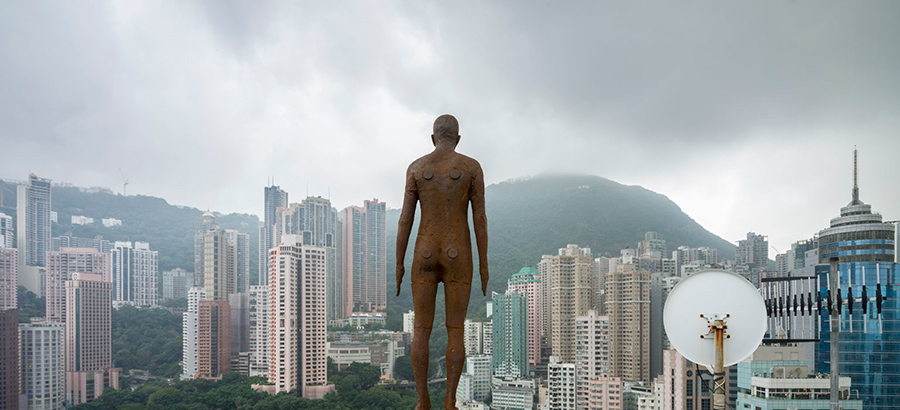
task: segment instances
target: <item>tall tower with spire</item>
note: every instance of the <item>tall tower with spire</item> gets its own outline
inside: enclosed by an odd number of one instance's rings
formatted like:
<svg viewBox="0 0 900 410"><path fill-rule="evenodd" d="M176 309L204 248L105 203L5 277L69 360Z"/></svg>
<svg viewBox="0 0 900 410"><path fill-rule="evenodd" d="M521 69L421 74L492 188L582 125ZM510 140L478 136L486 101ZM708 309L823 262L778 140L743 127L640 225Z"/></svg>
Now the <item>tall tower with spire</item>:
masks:
<svg viewBox="0 0 900 410"><path fill-rule="evenodd" d="M831 332L832 322L828 313L831 307L822 306L819 313L819 341L816 345L816 371L829 374L831 362L837 359L840 376L851 376L854 391L863 402L863 408L900 410L900 368L897 364L900 360L900 321L896 320L900 312L900 285L899 264L894 263L896 235L894 224L883 222L882 215L872 212L871 206L859 200L858 171L858 155L854 148L854 164L852 198L849 204L841 208L840 216L832 219L829 227L819 232L819 252L820 264L815 267L819 293L826 300L830 299L828 295L834 295L835 306L840 316L839 325L838 358L831 357ZM830 289L830 275L837 275L839 289ZM838 259L838 272L832 272L829 263L833 257Z"/></svg>
<svg viewBox="0 0 900 410"><path fill-rule="evenodd" d="M871 205L866 204L859 199L858 174L858 150L854 149L854 162L852 200L848 205L841 208L841 215L831 220L830 227L819 232L819 257L821 263L827 264L831 257L839 257L840 263L859 262L894 262L894 250L895 228L893 224L883 222L882 215L871 211Z"/></svg>

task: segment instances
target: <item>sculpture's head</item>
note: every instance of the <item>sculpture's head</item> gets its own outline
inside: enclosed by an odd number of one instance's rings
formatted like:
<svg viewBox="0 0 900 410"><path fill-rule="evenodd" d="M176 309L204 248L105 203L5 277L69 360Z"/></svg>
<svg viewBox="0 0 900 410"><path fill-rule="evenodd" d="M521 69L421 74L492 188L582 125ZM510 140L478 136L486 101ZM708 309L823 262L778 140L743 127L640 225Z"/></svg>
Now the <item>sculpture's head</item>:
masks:
<svg viewBox="0 0 900 410"><path fill-rule="evenodd" d="M454 149L458 143L460 138L458 121L453 115L445 114L438 117L435 121L433 127L432 141L436 148L440 144L448 144L451 149Z"/></svg>

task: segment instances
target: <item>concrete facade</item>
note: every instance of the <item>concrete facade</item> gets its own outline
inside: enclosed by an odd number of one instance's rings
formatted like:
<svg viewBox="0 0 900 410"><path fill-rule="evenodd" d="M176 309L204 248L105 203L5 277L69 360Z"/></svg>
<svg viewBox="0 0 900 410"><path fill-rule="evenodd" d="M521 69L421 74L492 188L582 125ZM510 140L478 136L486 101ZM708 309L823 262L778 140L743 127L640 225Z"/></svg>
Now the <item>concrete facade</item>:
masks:
<svg viewBox="0 0 900 410"><path fill-rule="evenodd" d="M71 405L89 402L102 395L107 388L119 389L119 373L121 369L113 368L111 337L112 284L100 274L82 273L72 273L72 280L66 281L66 392Z"/></svg>

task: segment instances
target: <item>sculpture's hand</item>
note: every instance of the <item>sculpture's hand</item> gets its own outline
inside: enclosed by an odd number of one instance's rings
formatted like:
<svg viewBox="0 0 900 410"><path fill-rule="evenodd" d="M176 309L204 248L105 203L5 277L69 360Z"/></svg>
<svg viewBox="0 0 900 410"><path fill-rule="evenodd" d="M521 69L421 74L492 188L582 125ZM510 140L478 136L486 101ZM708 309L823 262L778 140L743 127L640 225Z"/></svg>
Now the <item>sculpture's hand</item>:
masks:
<svg viewBox="0 0 900 410"><path fill-rule="evenodd" d="M489 279L489 275L488 266L485 264L479 266L483 295L486 296L487 287Z"/></svg>
<svg viewBox="0 0 900 410"><path fill-rule="evenodd" d="M402 263L398 263L396 267L396 296L399 296L400 294L402 279L405 273L405 268L403 264Z"/></svg>

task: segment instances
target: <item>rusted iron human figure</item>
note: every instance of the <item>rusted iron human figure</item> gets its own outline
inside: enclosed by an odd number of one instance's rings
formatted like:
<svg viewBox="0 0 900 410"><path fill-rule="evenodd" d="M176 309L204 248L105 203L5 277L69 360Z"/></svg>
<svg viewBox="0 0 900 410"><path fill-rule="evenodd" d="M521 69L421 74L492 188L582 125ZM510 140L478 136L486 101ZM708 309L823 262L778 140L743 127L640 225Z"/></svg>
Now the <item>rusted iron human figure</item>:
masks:
<svg viewBox="0 0 900 410"><path fill-rule="evenodd" d="M435 147L434 151L414 161L407 170L404 199L398 228L396 268L397 296L405 272L404 259L414 220L416 204L420 203L421 219L414 250L411 278L415 317L413 342L411 356L418 399L416 410L426 410L431 408L427 385L429 354L429 341L434 319L436 294L439 281L444 284L448 344L446 352L447 382L444 410L456 410L456 391L465 360L465 352L463 340L464 322L470 297L473 268L472 248L468 223L468 207L471 202L476 242L478 251L482 291L485 296L489 277L487 257L487 221L485 212L484 177L480 164L475 160L454 151L460 139L458 121L452 115L442 115L435 120L431 138Z"/></svg>

